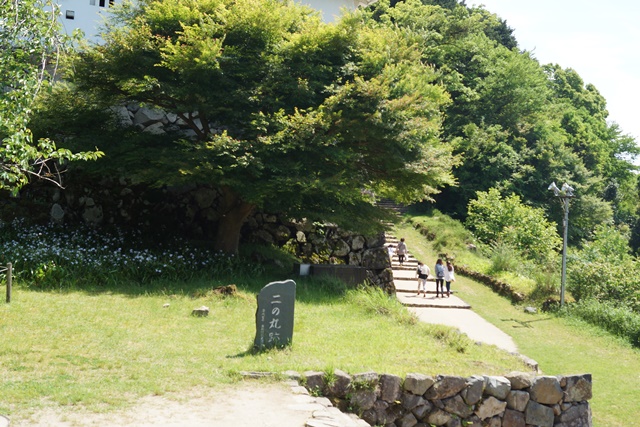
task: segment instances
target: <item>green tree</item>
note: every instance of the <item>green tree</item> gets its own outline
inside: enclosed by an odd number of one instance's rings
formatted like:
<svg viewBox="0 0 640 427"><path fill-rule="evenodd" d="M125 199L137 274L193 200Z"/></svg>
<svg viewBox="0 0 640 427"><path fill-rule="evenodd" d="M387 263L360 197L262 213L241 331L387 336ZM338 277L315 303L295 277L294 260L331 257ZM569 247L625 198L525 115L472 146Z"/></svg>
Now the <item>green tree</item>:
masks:
<svg viewBox="0 0 640 427"><path fill-rule="evenodd" d="M354 229L373 224L383 213L372 205L370 193L408 203L431 197L443 183L453 183L450 170L454 162L448 146L441 143L439 137L443 108L449 100L431 67L423 64L415 42L393 27L366 28L356 12L334 25L323 24L315 13L302 6L270 0L183 0L142 2L138 7L125 8L117 15L118 21L103 34L104 44L86 47L74 61L69 78L80 92L102 96L106 102L138 102L176 113L197 135L192 140L172 134L162 143L132 138L123 142L149 158L148 167L137 170L145 180L156 184L205 183L218 185L223 201L217 228L216 247L227 252L237 252L240 227L249 213L256 208L312 219L329 220Z"/></svg>
<svg viewBox="0 0 640 427"><path fill-rule="evenodd" d="M59 163L71 160L94 159L100 156L100 152L74 153L66 149L58 148L52 140L45 138L35 141L28 126L36 100L41 91L46 89L55 76L58 60L65 46L65 39L61 34L58 18L59 11L57 2L45 0L0 0L0 138L2 142L0 146L0 188L16 191L24 185L33 177L48 180L59 184L60 172Z"/></svg>
<svg viewBox="0 0 640 427"><path fill-rule="evenodd" d="M556 232L555 224L548 221L543 210L527 206L522 203L519 196L511 195L503 198L497 189L493 188L486 192L478 192L475 200L470 201L468 208L467 225L479 240L488 244L499 242L510 246L530 259L549 260L560 246L560 239Z"/></svg>

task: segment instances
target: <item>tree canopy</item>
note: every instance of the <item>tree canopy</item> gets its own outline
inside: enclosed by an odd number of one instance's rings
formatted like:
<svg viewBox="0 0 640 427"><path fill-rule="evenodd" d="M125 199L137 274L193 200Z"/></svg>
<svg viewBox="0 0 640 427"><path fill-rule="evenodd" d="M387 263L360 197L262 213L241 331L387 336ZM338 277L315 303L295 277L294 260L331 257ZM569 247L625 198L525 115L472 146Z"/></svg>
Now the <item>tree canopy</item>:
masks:
<svg viewBox="0 0 640 427"><path fill-rule="evenodd" d="M44 138L34 141L29 125L38 94L49 86L55 76L59 55L66 45L58 20L59 9L56 2L45 0L0 0L0 140L0 189L7 189L15 192L27 183L32 176L59 183L59 163L69 160L94 159L100 156L100 152L72 153L68 150L57 147L54 141Z"/></svg>
<svg viewBox="0 0 640 427"><path fill-rule="evenodd" d="M635 226L639 203L634 159L640 152L634 140L608 119L605 99L592 84L585 83L574 69L538 62L532 53L519 50L511 28L500 18L481 7L467 7L464 2L432 0L379 1L365 9L344 15L336 24L324 24L312 10L293 3L270 0L196 0L171 2L149 0L121 8L102 34L105 43L82 48L68 69L69 93L60 96L72 105L84 99L99 111L108 105L133 102L175 113L197 135L189 140L178 134L152 138L131 130L110 139L106 133L84 136L85 150L97 141L125 173L154 185L215 184L224 195L219 230L230 230L216 239L221 249L234 252L240 223L254 209L336 223L355 229L375 224L380 215L371 202L371 194L407 203L431 199L440 210L465 220L469 202L493 187L505 198L515 194L523 204L542 209L559 224L561 207L547 190L550 181L566 182L576 189L569 235L572 244L593 236L595 225L612 220ZM77 134L73 143L83 142L83 135Z"/></svg>
<svg viewBox="0 0 640 427"><path fill-rule="evenodd" d="M217 248L231 253L237 250L240 225L254 208L317 220L332 221L353 229L375 225L383 212L372 205L371 193L406 203L430 198L443 184L453 184L451 147L440 140L442 111L450 100L432 66L423 62L416 40L392 26L365 26L360 11L347 16L335 25L323 24L315 12L294 3L269 0L182 0L178 1L149 1L123 8L103 34L104 43L85 47L78 53L67 76L79 93L91 94L109 103L136 102L175 113L195 131L196 137L187 139L178 134L149 146L133 137L123 141L149 160L146 166L138 166L135 172L154 184L201 183L215 184L224 194L216 241Z"/></svg>

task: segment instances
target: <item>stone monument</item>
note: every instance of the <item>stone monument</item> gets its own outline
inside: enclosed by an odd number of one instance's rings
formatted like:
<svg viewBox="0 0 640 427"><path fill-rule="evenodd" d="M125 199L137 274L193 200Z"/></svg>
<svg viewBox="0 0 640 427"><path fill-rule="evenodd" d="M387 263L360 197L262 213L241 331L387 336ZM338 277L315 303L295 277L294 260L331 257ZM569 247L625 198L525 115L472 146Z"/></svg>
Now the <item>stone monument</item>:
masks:
<svg viewBox="0 0 640 427"><path fill-rule="evenodd" d="M254 342L254 348L261 350L276 347L283 347L291 344L292 340L294 320L294 312L296 284L292 279L280 282L272 282L266 285L260 292L257 297L258 306L256 313L256 334Z"/></svg>

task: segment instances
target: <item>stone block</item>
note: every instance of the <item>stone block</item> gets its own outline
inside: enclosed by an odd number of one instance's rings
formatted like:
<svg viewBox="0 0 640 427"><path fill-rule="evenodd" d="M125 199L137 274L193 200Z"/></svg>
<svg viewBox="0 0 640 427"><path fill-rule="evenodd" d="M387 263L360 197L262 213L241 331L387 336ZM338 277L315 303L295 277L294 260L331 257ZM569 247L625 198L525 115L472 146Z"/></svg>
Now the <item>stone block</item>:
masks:
<svg viewBox="0 0 640 427"><path fill-rule="evenodd" d="M350 402L352 406L358 411L364 411L373 408L377 400L376 390L364 389L360 389L352 392Z"/></svg>
<svg viewBox="0 0 640 427"><path fill-rule="evenodd" d="M530 388L530 399L538 403L550 405L556 404L562 401L564 394L557 377L547 376L543 376L535 378Z"/></svg>
<svg viewBox="0 0 640 427"><path fill-rule="evenodd" d="M426 422L435 426L442 426L446 424L451 420L452 416L447 412L440 409L436 409L436 410L431 412L427 417Z"/></svg>
<svg viewBox="0 0 640 427"><path fill-rule="evenodd" d="M590 374L584 374L586 375L565 376L566 382L564 397L564 402L579 402L588 400L592 398L592 379Z"/></svg>
<svg viewBox="0 0 640 427"><path fill-rule="evenodd" d="M325 389L325 373L321 371L307 371L302 375L304 376L307 389L312 392L319 392L323 393Z"/></svg>
<svg viewBox="0 0 640 427"><path fill-rule="evenodd" d="M417 407L417 406L424 405L426 401L422 396L416 395L411 393L403 392L401 398L402 405L406 410L411 410Z"/></svg>
<svg viewBox="0 0 640 427"><path fill-rule="evenodd" d="M500 400L505 400L508 394L511 389L511 383L506 377L498 376L485 376L485 385L484 394L486 395L493 396Z"/></svg>
<svg viewBox="0 0 640 427"><path fill-rule="evenodd" d="M343 371L336 369L333 374L333 380L328 386L329 391L330 395L336 397L341 398L345 398L350 388L351 383L352 379L350 375Z"/></svg>
<svg viewBox="0 0 640 427"><path fill-rule="evenodd" d="M477 407L474 413L482 420L489 418L491 418L504 412L508 403L499 400L492 396L490 396L482 401Z"/></svg>
<svg viewBox="0 0 640 427"><path fill-rule="evenodd" d="M442 399L453 396L467 387L467 381L465 378L454 376L438 376L435 383L425 392L424 397L429 400Z"/></svg>
<svg viewBox="0 0 640 427"><path fill-rule="evenodd" d="M592 423L591 410L588 402L583 402L572 406L572 407L562 413L556 420L560 422L555 424L556 427L591 427Z"/></svg>
<svg viewBox="0 0 640 427"><path fill-rule="evenodd" d="M478 376L473 376L467 379L467 388L462 391L461 395L465 402L470 405L474 405L481 400L485 386L485 382L484 377Z"/></svg>
<svg viewBox="0 0 640 427"><path fill-rule="evenodd" d="M554 427L554 415L553 410L551 407L543 405L532 400L530 400L525 411L525 420L526 424L534 425L540 427Z"/></svg>
<svg viewBox="0 0 640 427"><path fill-rule="evenodd" d="M401 377L393 375L384 374L379 377L380 391L380 399L391 403L399 400L401 396L401 389L402 381Z"/></svg>
<svg viewBox="0 0 640 427"><path fill-rule="evenodd" d="M527 404L530 399L529 393L525 391L519 390L512 390L508 395L506 400L508 408L518 411L523 412L526 408Z"/></svg>
<svg viewBox="0 0 640 427"><path fill-rule="evenodd" d="M526 423L525 422L525 417L523 413L518 411L507 409L505 412L502 422L502 427L525 427Z"/></svg>
<svg viewBox="0 0 640 427"><path fill-rule="evenodd" d="M444 399L443 398L442 402L446 411L450 413L458 416L464 418L471 416L473 412L472 406L466 404L462 397L460 395L456 395L450 398Z"/></svg>
<svg viewBox="0 0 640 427"><path fill-rule="evenodd" d="M509 380L511 384L511 390L520 390L528 388L532 385L533 380L533 376L529 373L521 372L512 372L504 376Z"/></svg>
<svg viewBox="0 0 640 427"><path fill-rule="evenodd" d="M433 377L417 373L410 373L406 375L403 387L408 392L417 395L423 395L435 382Z"/></svg>

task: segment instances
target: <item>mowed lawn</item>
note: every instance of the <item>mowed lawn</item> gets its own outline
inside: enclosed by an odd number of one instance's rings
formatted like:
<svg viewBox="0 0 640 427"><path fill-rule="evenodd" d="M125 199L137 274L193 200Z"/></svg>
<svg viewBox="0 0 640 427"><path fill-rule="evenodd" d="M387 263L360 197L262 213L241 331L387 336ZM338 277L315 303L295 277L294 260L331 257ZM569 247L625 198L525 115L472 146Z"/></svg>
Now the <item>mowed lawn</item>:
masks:
<svg viewBox="0 0 640 427"><path fill-rule="evenodd" d="M11 304L0 303L0 412L15 419L47 406L65 406L65 411L77 408L102 411L125 407L141 396L188 390L194 387L220 387L239 379L239 371L264 371L273 372L341 369L350 373L373 371L404 376L410 372L469 376L475 374L497 375L526 368L518 358L492 346L479 346L449 328L418 323L395 300L380 295L354 291L346 293L323 282L306 279L298 281L293 344L290 348L255 354L250 351L255 335L256 290L262 285L237 283L240 290L235 297L221 297L206 291L217 284L184 284L197 291L166 290L143 293L113 292L50 292L26 290L16 286ZM209 317L192 317L191 310L204 304L210 308Z"/></svg>

